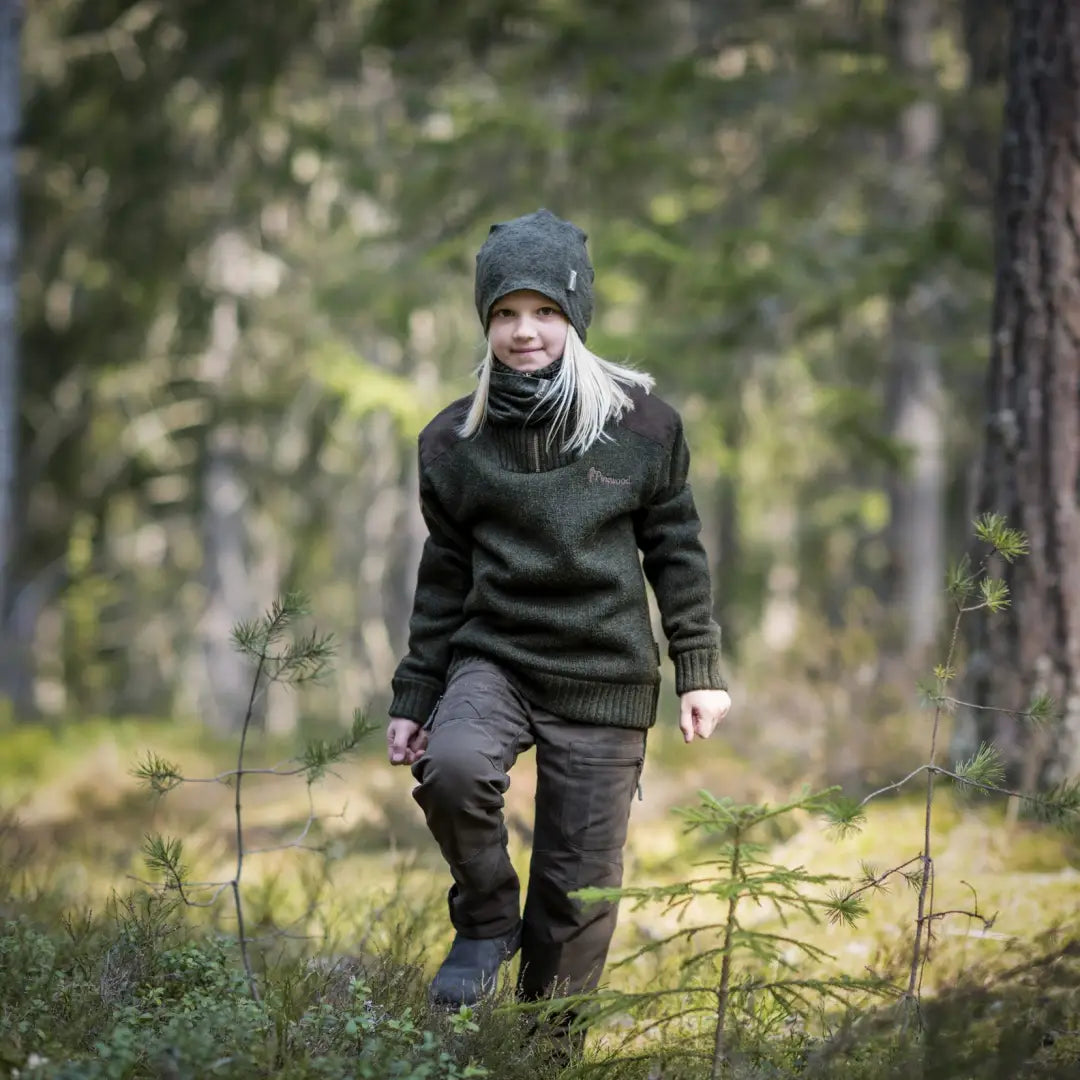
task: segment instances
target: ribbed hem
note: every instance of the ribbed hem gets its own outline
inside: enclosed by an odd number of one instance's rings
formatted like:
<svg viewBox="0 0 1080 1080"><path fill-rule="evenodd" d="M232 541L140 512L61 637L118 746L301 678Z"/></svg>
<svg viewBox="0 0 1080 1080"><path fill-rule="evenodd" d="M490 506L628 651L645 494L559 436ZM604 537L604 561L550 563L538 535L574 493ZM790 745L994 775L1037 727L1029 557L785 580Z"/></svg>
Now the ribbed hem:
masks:
<svg viewBox="0 0 1080 1080"><path fill-rule="evenodd" d="M705 649L676 654L672 659L675 669L676 693L680 695L691 690L706 689L718 689L727 690L728 686L720 671L720 651Z"/></svg>
<svg viewBox="0 0 1080 1080"><path fill-rule="evenodd" d="M389 716L397 718L410 719L422 724L426 722L436 705L441 694L441 689L426 683L393 680L394 695L388 710Z"/></svg>
<svg viewBox="0 0 1080 1080"><path fill-rule="evenodd" d="M593 679L582 680L529 671L514 673L513 677L529 700L559 717L574 722L638 729L647 729L655 723L660 683L608 683Z"/></svg>

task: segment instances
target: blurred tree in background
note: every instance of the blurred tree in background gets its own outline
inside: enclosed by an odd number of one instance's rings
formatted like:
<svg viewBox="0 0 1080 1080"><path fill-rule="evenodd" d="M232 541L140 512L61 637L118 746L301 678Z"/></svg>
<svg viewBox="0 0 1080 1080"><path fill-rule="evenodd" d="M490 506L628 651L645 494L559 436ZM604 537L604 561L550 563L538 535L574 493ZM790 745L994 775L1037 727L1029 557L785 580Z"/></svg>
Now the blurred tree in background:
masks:
<svg viewBox="0 0 1080 1080"><path fill-rule="evenodd" d="M727 652L754 699L753 733L832 778L865 773L878 725L904 711L911 672L935 643L946 552L963 549L974 500L971 469L979 451L993 276L991 225L1008 15L1006 0L669 0L460 0L297 0L293 3L41 0L25 9L19 179L22 197L20 437L15 548L5 568L5 689L20 711L65 717L132 712L194 714L227 727L241 680L226 628L299 587L343 644L325 713L346 718L356 705L380 708L404 638L423 526L415 505L414 437L431 412L467 390L482 341L472 302L472 258L490 222L545 205L586 228L597 269L597 319L589 344L648 369L686 418ZM268 701L265 723L284 728L296 721L287 697Z"/></svg>
<svg viewBox="0 0 1080 1080"><path fill-rule="evenodd" d="M13 556L16 521L16 484L19 425L18 419L19 383L17 304L18 195L15 158L20 119L20 56L21 4L9 1L0 10L0 673L3 669L8 647L3 630L13 585ZM0 688L8 681L0 678Z"/></svg>

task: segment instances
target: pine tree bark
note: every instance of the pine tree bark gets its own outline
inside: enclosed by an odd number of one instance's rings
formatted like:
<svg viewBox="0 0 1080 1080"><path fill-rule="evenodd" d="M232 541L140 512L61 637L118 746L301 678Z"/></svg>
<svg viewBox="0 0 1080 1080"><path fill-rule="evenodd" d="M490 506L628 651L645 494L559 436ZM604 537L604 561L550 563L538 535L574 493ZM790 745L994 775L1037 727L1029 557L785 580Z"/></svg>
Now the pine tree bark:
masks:
<svg viewBox="0 0 1080 1080"><path fill-rule="evenodd" d="M888 535L893 569L892 598L903 615L905 653L911 662L920 663L940 630L945 559L944 495L946 472L940 355L927 330L927 313L936 304L933 280L917 280L893 303L888 371L887 405L891 435L908 451L907 465L889 484L891 526ZM890 12L895 66L909 82L922 90L900 112L892 164L895 212L907 230L924 230L940 203L941 193L934 167L942 129L940 111L930 91L933 77L932 38L939 13L937 0L893 0Z"/></svg>
<svg viewBox="0 0 1080 1080"><path fill-rule="evenodd" d="M997 202L996 275L984 440L977 500L980 511L1001 513L1029 536L1030 554L1002 570L1013 595L1010 611L979 622L974 639L972 691L977 704L1023 709L1035 692L1050 692L1063 712L1062 723L1045 733L1030 733L1013 717L985 711L965 720L976 741L994 741L1005 754L1012 781L1029 786L1080 774L1080 344L1080 6L1073 0L1015 0Z"/></svg>
<svg viewBox="0 0 1080 1080"><path fill-rule="evenodd" d="M19 370L17 289L18 221L18 191L15 156L16 142L20 124L20 69L19 56L22 9L21 0L0 0L0 696L16 697L13 687L18 673L12 670L12 661L20 653L7 638L12 632L10 616L14 590L13 565L16 532L17 464L19 437Z"/></svg>

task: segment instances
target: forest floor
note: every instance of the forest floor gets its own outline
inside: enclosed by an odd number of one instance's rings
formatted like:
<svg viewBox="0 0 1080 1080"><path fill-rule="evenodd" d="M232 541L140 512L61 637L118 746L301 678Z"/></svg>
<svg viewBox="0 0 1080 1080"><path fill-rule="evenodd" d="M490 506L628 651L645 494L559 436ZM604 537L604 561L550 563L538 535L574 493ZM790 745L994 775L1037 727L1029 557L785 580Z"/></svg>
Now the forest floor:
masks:
<svg viewBox="0 0 1080 1080"><path fill-rule="evenodd" d="M186 776L210 776L235 766L233 743L175 724L85 722L59 734L38 726L0 731L0 812L12 816L14 841L34 852L17 887L26 895L48 895L55 906L100 910L110 895L127 891L149 876L140 851L145 835L154 833L182 838L193 881L227 880L236 862L232 786L187 784L163 796L151 795L131 774L135 765L150 750L175 762ZM303 778L246 777L242 793L248 847L276 847L301 835L313 806L318 820L304 839L324 847L324 854L293 848L252 856L245 867L246 897L256 923L327 938L328 947L347 954L381 922L388 933L404 902L423 914L420 924L434 966L450 934L442 898L449 879L414 800L410 773L385 763L380 733L374 733L362 752L311 788L311 805ZM1016 949L1076 919L1080 894L1080 853L1075 840L1042 825L1009 821L1003 804L961 797L943 788L936 796L933 836L936 910L977 911L988 923L961 915L941 921L926 987L974 964L1007 964ZM735 758L721 739L683 748L675 731L653 733L639 801L634 803L626 855L625 884L655 885L706 874L715 841L699 832L688 833L673 808L695 804L698 790L742 800L778 802L794 793L775 789L766 774ZM857 881L868 863L878 872L911 859L921 849L924 797L915 788L910 796L872 803L863 829L839 840L821 822L804 816L787 820L770 836L768 858L781 864ZM903 884L868 896L868 913L855 929L829 924L800 923L799 934L833 956L836 969L855 975L901 959L912 935L916 894ZM534 778L531 754L517 763L506 802L513 857L526 878ZM677 913L624 904L611 960L680 926ZM276 765L295 751L289 741L257 735L252 740L248 766ZM707 923L718 913L703 902L682 919ZM215 921L228 928L229 908L222 901ZM773 913L747 911L746 920L767 920Z"/></svg>
<svg viewBox="0 0 1080 1080"><path fill-rule="evenodd" d="M698 898L686 909L623 902L605 985L624 994L609 1016L592 1026L585 1061L567 1070L505 996L467 1016L431 1009L424 987L451 939L444 900L449 877L411 794L412 776L385 761L381 731L309 789L301 776L249 775L242 785L243 824L248 855L243 872L243 904L257 972L249 982L236 956L236 922L228 889L209 906L180 914L171 902L154 901L142 845L153 834L182 839L191 882L226 881L236 872L234 786L191 782L155 796L132 773L150 752L173 763L186 778L211 777L235 767L235 742L194 727L128 720L0 727L0 1077L42 1080L142 1080L149 1077L354 1078L549 1080L604 1074L606 1080L702 1080L715 1076L716 973L685 962L718 945L726 898ZM935 911L968 911L939 920L920 988L918 1039L884 997L859 989L770 1006L756 988L774 981L883 977L891 988L906 987L916 908L916 892L904 882L867 894L866 913L853 927L743 902L740 927L783 936L781 961L758 962L740 946L732 986L743 985L739 1018L726 1024L749 1076L805 1080L1066 1080L1080 1064L1080 963L1076 962L1080 853L1075 836L1008 816L1006 804L962 797L942 786L936 796L932 837ZM801 794L789 771L742 760L723 737L685 747L672 725L653 732L626 850L625 885L652 888L718 876L719 838L687 828L677 809L696 805L699 791L745 803L777 805ZM778 865L836 877L815 888L842 893L866 874L906 863L919 853L923 834L923 797L916 786L906 795L872 802L861 830L838 839L823 821L798 811L772 819L757 856ZM526 879L535 781L531 753L514 767L507 809L512 856ZM246 767L280 766L298 752L297 740L252 733ZM707 927L689 942L641 954L680 929ZM659 990L674 996L630 1006L625 995ZM657 1031L657 1007L676 1019Z"/></svg>

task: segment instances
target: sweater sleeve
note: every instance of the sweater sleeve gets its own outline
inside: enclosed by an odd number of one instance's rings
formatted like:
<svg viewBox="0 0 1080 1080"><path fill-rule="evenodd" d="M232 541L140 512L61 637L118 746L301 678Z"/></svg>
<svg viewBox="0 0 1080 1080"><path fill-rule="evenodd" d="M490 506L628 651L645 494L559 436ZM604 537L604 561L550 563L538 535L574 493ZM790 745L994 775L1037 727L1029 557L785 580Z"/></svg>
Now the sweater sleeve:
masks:
<svg viewBox="0 0 1080 1080"><path fill-rule="evenodd" d="M720 669L720 628L713 619L710 576L707 557L699 538L701 525L688 481L689 453L680 421L676 427L666 482L662 482L649 503L636 514L635 526L645 574L655 593L671 659L675 668L677 694L697 689L728 689Z"/></svg>
<svg viewBox="0 0 1080 1080"><path fill-rule="evenodd" d="M451 655L451 637L464 621L463 605L472 583L471 555L467 534L456 524L442 505L421 462L420 471L420 501L422 514L429 532L421 554L409 631L408 652L398 666L392 681L393 698L389 710L391 716L426 722L442 693Z"/></svg>

